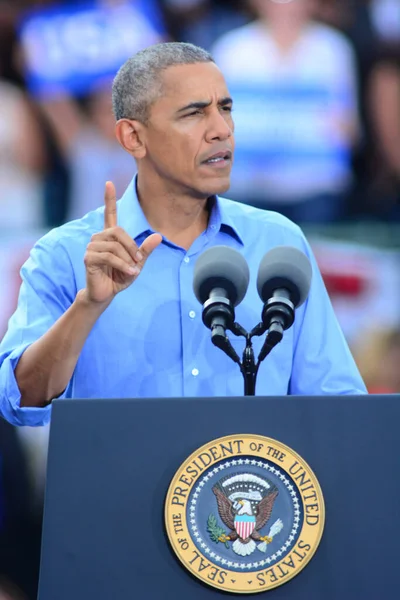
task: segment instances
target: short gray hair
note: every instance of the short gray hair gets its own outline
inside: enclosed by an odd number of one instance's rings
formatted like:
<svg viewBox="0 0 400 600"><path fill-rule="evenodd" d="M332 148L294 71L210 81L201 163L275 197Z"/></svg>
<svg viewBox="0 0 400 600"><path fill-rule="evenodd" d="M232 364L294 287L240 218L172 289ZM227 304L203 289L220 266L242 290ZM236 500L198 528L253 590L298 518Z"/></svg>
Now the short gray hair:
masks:
<svg viewBox="0 0 400 600"><path fill-rule="evenodd" d="M150 108L161 92L161 79L160 74L170 66L210 62L214 62L212 56L205 50L192 44L180 42L167 42L153 45L140 51L127 60L119 70L113 82L112 93L113 112L117 120L124 118L134 119L145 123L148 119Z"/></svg>

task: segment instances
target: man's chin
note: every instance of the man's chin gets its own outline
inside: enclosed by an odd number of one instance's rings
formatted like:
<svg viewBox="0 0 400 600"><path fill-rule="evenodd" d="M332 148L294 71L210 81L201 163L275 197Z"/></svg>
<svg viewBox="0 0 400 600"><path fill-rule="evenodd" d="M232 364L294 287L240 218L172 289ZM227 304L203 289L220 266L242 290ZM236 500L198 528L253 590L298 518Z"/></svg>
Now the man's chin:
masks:
<svg viewBox="0 0 400 600"><path fill-rule="evenodd" d="M208 188L204 190L206 196L209 197L215 195L221 195L228 191L230 187L230 177L225 177L223 178L217 178L213 181L208 182L203 188Z"/></svg>

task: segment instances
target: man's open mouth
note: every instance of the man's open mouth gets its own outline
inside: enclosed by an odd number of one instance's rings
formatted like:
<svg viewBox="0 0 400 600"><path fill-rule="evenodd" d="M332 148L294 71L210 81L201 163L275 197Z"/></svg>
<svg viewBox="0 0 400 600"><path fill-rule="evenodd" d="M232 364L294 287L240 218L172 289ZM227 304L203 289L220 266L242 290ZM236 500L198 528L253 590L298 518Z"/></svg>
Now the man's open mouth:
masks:
<svg viewBox="0 0 400 600"><path fill-rule="evenodd" d="M204 161L203 162L202 164L212 165L215 164L221 164L219 165L225 164L232 159L232 152L228 151L224 151L226 152L220 152L213 155Z"/></svg>

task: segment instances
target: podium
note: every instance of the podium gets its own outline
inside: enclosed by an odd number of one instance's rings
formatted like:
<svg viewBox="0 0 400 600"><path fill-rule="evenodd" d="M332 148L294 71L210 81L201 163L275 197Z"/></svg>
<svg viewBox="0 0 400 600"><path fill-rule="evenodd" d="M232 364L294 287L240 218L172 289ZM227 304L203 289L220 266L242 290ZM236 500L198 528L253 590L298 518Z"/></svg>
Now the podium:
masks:
<svg viewBox="0 0 400 600"><path fill-rule="evenodd" d="M398 597L398 545L400 534L400 453L399 448L400 396L267 397L79 400L54 400L50 434L39 592L39 600L177 600L210 600L225 597L248 598L249 594L227 593L206 585L184 568L171 548L164 524L164 503L170 483L178 469L191 453L212 440L234 434L256 434L272 438L290 447L306 461L317 477L325 500L325 526L321 542L308 565L288 583L252 597L291 600L359 600L394 599Z"/></svg>

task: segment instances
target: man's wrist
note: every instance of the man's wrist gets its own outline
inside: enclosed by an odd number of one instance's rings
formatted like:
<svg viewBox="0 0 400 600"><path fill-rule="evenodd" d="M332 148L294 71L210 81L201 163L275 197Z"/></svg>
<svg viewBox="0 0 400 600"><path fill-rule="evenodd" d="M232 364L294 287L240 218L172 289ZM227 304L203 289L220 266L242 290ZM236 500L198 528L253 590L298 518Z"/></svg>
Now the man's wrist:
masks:
<svg viewBox="0 0 400 600"><path fill-rule="evenodd" d="M79 290L75 299L76 305L87 311L91 313L95 316L99 316L105 311L112 301L112 299L104 302L96 302L90 299L86 288L82 288L84 289Z"/></svg>

